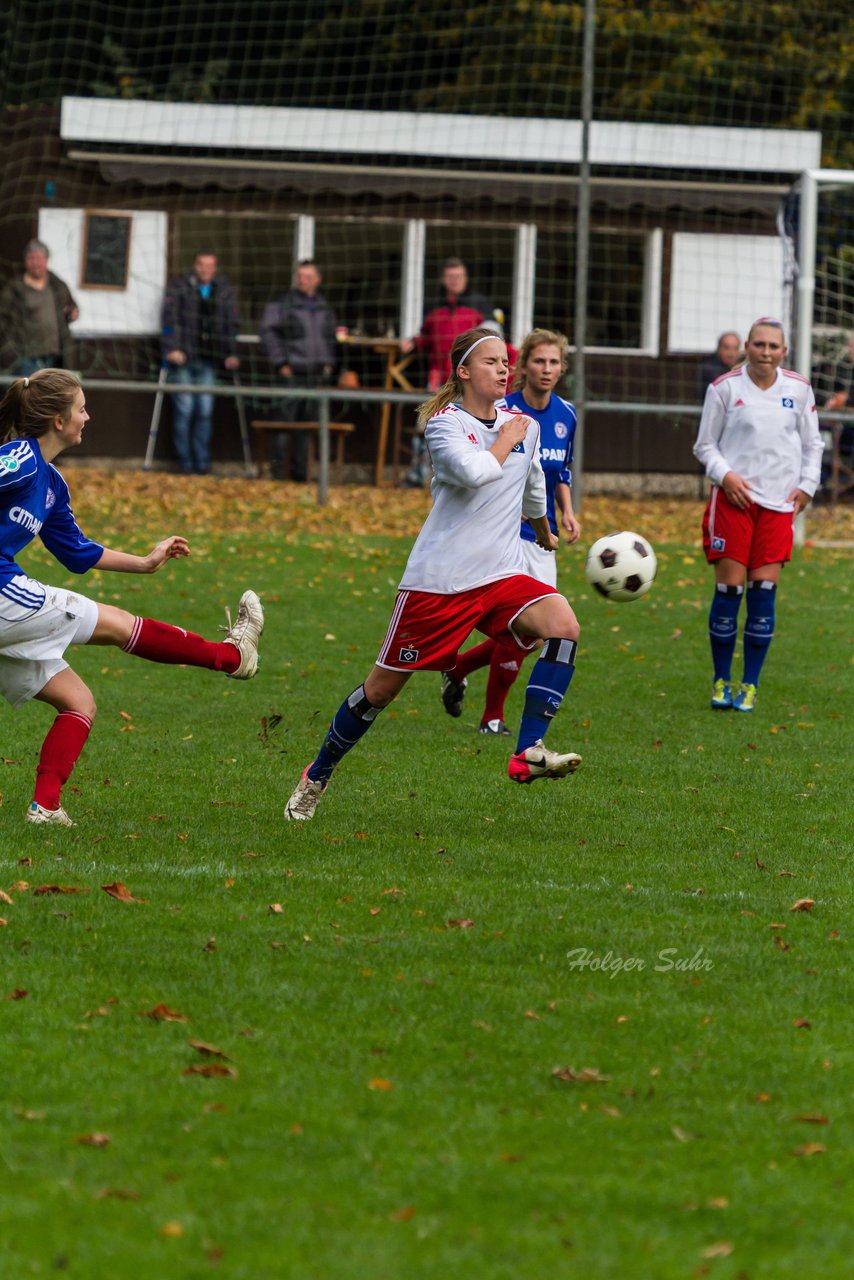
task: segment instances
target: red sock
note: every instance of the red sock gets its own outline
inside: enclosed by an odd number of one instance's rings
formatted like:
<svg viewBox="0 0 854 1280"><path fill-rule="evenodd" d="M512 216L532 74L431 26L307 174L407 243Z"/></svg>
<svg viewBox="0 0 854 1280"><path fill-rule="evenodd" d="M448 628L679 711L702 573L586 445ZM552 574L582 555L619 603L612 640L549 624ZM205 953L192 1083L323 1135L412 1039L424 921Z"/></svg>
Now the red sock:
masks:
<svg viewBox="0 0 854 1280"><path fill-rule="evenodd" d="M231 673L237 670L240 663L240 655L235 645L229 642L208 641L196 634L162 622L150 619L136 618L133 631L129 640L123 647L126 652L149 660L166 664L182 664Z"/></svg>
<svg viewBox="0 0 854 1280"><path fill-rule="evenodd" d="M59 807L61 788L68 779L88 737L93 723L89 718L77 712L65 711L58 714L44 740L37 769L34 800L45 809L55 810Z"/></svg>
<svg viewBox="0 0 854 1280"><path fill-rule="evenodd" d="M468 677L472 672L489 664L492 654L496 648L496 641L487 639L461 654L457 654L456 663L452 672L453 676L458 680Z"/></svg>
<svg viewBox="0 0 854 1280"><path fill-rule="evenodd" d="M490 662L490 667L486 693L486 704L482 720L504 720L504 711L507 694L518 676L524 657L523 651L517 647L496 644Z"/></svg>

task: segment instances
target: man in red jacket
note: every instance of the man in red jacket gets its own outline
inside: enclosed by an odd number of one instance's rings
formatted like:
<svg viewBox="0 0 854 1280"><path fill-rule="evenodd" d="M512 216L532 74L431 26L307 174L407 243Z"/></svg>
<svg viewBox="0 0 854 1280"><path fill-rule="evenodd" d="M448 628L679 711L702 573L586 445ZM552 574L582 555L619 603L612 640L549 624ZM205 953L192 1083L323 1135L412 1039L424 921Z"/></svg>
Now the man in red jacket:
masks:
<svg viewBox="0 0 854 1280"><path fill-rule="evenodd" d="M492 305L485 296L469 290L468 273L465 265L460 258L448 258L443 265L440 295L427 309L420 333L401 342L401 351L405 354L417 349L428 354L428 389L433 393L446 381L450 373L449 353L457 336L468 329L475 327L492 318Z"/></svg>

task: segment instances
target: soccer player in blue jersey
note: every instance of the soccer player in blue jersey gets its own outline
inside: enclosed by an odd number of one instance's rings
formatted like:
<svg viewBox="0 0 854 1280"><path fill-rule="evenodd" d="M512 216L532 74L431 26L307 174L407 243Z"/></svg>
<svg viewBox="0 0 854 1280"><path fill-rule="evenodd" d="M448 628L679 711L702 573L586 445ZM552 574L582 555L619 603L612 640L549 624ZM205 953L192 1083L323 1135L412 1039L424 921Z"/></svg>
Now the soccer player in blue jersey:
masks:
<svg viewBox="0 0 854 1280"><path fill-rule="evenodd" d="M547 516L552 533L559 537L559 524L569 544L577 541L582 530L573 510L571 495L571 466L577 415L572 404L555 394L554 389L565 372L568 361L568 341L562 333L536 328L522 342L510 393L497 403L500 408L514 408L540 423L540 461L546 479ZM443 673L442 700L447 713L457 718L461 713L468 675L489 664L486 700L479 731L483 734L504 736L510 734L503 717L507 695L518 675L524 656L518 649L488 639L459 655L453 670ZM526 519L521 522L522 549L529 574L555 587L557 578L556 555L538 546L533 528Z"/></svg>
<svg viewBox="0 0 854 1280"><path fill-rule="evenodd" d="M263 611L256 593L247 590L241 598L237 618L222 642L211 642L177 627L134 615L116 606L100 604L76 592L54 588L28 576L14 559L38 535L53 556L68 570L81 574L92 568L131 573L153 573L170 559L190 554L186 538L169 536L143 556L112 550L86 537L75 522L67 484L52 462L66 449L80 445L88 415L80 381L68 371L47 368L12 383L0 404L0 692L15 709L32 698L46 703L58 712L41 748L33 800L26 816L30 823L75 826L61 805L61 791L89 735L96 709L92 693L63 657L70 644L114 645L133 655L159 662L204 667L244 680L256 674L258 640L263 628Z"/></svg>

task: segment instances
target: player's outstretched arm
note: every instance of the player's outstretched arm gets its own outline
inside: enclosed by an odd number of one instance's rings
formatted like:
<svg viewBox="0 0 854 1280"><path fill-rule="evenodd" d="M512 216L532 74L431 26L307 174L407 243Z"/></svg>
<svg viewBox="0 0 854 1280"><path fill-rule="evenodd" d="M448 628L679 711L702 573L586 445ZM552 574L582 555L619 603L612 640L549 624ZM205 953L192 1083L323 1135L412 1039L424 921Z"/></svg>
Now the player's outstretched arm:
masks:
<svg viewBox="0 0 854 1280"><path fill-rule="evenodd" d="M147 556L138 556L105 548L100 559L93 567L108 571L145 574L155 572L168 560L190 555L190 551L188 541L183 536L174 535L159 542Z"/></svg>

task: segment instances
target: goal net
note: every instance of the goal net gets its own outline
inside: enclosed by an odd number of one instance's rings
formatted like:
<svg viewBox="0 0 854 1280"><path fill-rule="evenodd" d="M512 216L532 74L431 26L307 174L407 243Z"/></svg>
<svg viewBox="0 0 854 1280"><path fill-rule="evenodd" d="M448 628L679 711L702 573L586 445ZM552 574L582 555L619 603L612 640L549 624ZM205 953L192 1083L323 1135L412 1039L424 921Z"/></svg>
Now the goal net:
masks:
<svg viewBox="0 0 854 1280"><path fill-rule="evenodd" d="M50 269L67 284L80 315L70 326L69 360L91 380L156 382L161 368L161 304L167 280L191 271L199 249L213 250L235 292L239 314L241 380L262 400L278 375L258 335L266 306L291 288L295 263L312 257L323 274L321 289L347 337L338 359L366 389L424 387L430 374L426 356L418 353L402 367L392 359L392 340L417 335L425 313L443 300L442 271L449 258L463 261L477 306L516 344L534 325L573 334L584 5L470 3L363 0L362 4L150 3L12 2L1 65L4 202L0 215L0 276L9 284L22 277L26 244L35 236L50 249ZM589 473L666 473L697 486L691 449L703 387L722 333L741 337L758 314L789 315L796 301L790 193L802 170L854 165L853 96L847 57L854 31L850 0L748 10L733 0L597 1L595 15L586 341L589 420L584 460ZM824 201L827 223L816 241L816 339L851 328L851 187ZM118 389L100 392L111 411L113 450L135 456L152 399ZM4 291L2 369L13 371L25 345L19 314ZM378 408L352 404L359 426L352 457L371 461ZM217 445L225 457L238 443L225 432ZM223 420L233 408L224 398L216 411ZM157 450L168 458L168 431Z"/></svg>

